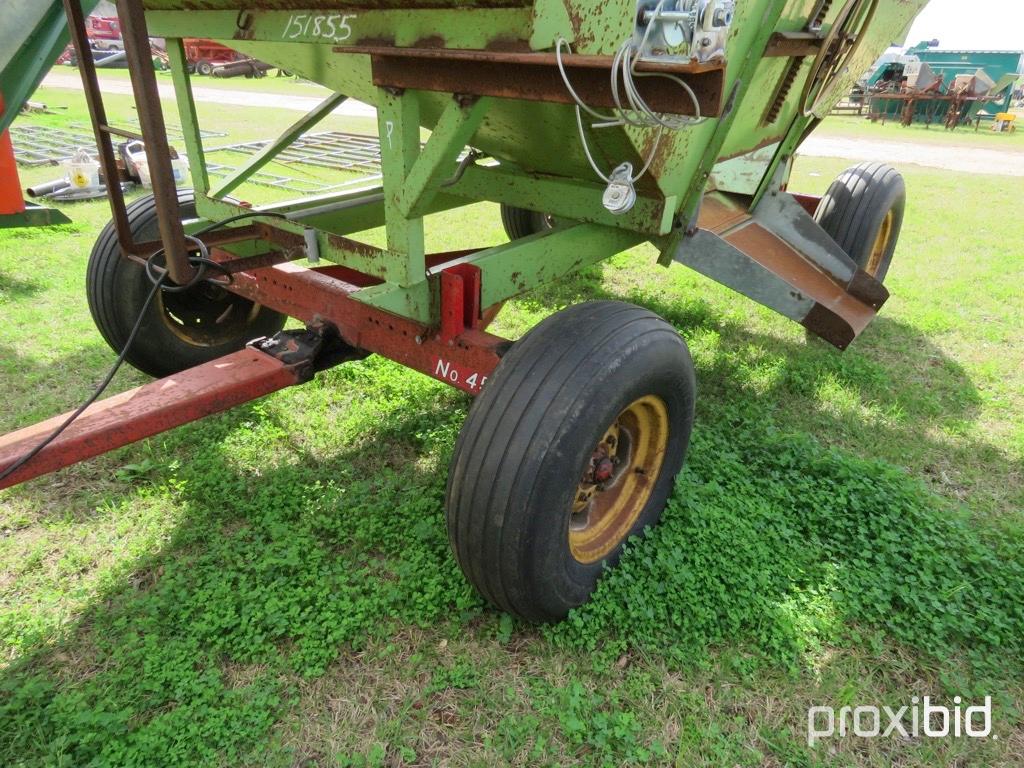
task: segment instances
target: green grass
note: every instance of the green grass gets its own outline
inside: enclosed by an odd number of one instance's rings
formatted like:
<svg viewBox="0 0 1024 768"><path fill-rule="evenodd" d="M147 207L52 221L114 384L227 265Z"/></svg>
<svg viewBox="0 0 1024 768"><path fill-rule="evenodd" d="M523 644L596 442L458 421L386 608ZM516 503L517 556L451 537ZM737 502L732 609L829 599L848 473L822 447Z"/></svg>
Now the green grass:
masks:
<svg viewBox="0 0 1024 768"><path fill-rule="evenodd" d="M864 117L844 116L830 116L815 130L815 135L848 137L852 138L920 143L948 146L951 152L961 147L980 148L1019 152L1024 151L1024 131L1018 130L1012 133L996 133L991 130L991 123L983 124L977 132L973 126L959 128L954 131L946 131L941 124L929 126L918 124L905 127L894 121L872 123Z"/></svg>
<svg viewBox="0 0 1024 768"><path fill-rule="evenodd" d="M446 466L469 402L461 393L378 357L343 365L316 380L0 494L0 644L0 763L7 765L595 765L760 766L1019 765L1024 751L1022 664L1024 629L1024 324L1024 254L1006 219L1024 190L1018 179L973 177L917 168L906 172L911 203L889 282L893 297L879 318L846 354L805 340L801 329L679 266L663 271L644 247L506 306L496 330L513 337L556 309L587 298L612 297L646 304L675 324L691 346L698 372L698 416L691 453L660 526L628 549L620 567L603 578L594 600L557 627L527 627L486 607L465 583L448 550L442 513ZM85 396L113 358L88 318L82 285L88 249L108 213L103 201L65 206L75 223L58 229L0 232L0 388L7 402L0 428L12 429L73 406ZM805 746L808 705L901 704L922 695L994 700L995 740L826 740L813 751ZM430 247L452 249L503 241L495 205L481 205L427 220ZM820 193L845 162L801 159L792 187ZM263 136L294 115L260 111ZM129 388L145 378L126 369L113 388ZM227 118L241 134L247 121L239 109ZM27 182L54 174L43 168L24 175Z"/></svg>

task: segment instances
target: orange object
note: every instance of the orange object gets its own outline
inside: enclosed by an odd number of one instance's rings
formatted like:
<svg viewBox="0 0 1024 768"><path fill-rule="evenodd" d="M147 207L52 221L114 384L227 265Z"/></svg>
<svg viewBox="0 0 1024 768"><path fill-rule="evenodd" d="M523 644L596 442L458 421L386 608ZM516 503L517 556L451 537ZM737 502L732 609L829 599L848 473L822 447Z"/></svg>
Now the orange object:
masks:
<svg viewBox="0 0 1024 768"><path fill-rule="evenodd" d="M26 209L21 188L12 145L8 131L4 130L0 136L0 215L23 213ZM3 114L4 106L2 96L0 96L0 114Z"/></svg>

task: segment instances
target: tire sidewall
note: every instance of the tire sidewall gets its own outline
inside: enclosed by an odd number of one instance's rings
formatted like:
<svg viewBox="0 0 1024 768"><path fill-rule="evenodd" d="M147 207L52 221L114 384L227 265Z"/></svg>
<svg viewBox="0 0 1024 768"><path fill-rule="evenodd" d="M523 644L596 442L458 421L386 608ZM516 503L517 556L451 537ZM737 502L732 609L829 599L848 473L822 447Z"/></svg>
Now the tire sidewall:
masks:
<svg viewBox="0 0 1024 768"><path fill-rule="evenodd" d="M154 377L166 376L240 350L250 339L272 335L283 327L286 317L262 305L252 317L243 338L232 338L218 344L196 344L175 333L169 325L165 316L161 296L157 294L148 306L139 327L139 331L125 358L130 365ZM88 289L89 296L102 295L106 304L101 314L114 328L102 328L98 307L90 306L105 339L115 351L120 352L138 318L140 310L153 287L143 265L122 256L112 224L108 224L93 250L87 279L101 284ZM156 212L150 196L134 201L127 209L133 237L140 242L160 239ZM195 218L196 211L193 193L189 189L178 192L179 208L183 219Z"/></svg>
<svg viewBox="0 0 1024 768"><path fill-rule="evenodd" d="M593 563L582 563L572 555L569 545L570 512L577 485L594 450L608 427L628 405L642 397L654 394L662 399L668 411L669 434L665 457L653 490L626 539L657 523L684 460L692 426L695 389L688 351L679 338L678 355L675 359L665 354L665 347L653 344L638 345L620 358L619 365L592 380L591 384L580 392L543 454L536 458L537 476L530 495L527 533L525 537L521 564L534 594L543 596L543 611L550 616L563 616L567 606L578 606L592 593L603 570L615 564L621 555L625 539L614 547L607 557ZM617 391L618 397L606 398L604 392ZM566 476L565 467L576 468ZM638 376L637 371L645 371L648 375Z"/></svg>
<svg viewBox="0 0 1024 768"><path fill-rule="evenodd" d="M861 271L867 271L874 246L887 215L892 211L894 218L890 236L876 271L872 276L881 283L886 277L899 239L906 206L906 187L902 176L891 166L878 163L863 163L846 170L832 183L820 202L814 216L815 220Z"/></svg>
<svg viewBox="0 0 1024 768"><path fill-rule="evenodd" d="M884 280L890 267L899 237L905 210L905 192L902 184L894 185L885 190L885 196L878 201L874 201L871 209L864 212L869 221L867 231L869 235L860 239L856 248L856 253L850 255L860 269L865 269L868 265L874 244L888 214L892 210L894 217L889 238L877 271L873 277L880 282Z"/></svg>

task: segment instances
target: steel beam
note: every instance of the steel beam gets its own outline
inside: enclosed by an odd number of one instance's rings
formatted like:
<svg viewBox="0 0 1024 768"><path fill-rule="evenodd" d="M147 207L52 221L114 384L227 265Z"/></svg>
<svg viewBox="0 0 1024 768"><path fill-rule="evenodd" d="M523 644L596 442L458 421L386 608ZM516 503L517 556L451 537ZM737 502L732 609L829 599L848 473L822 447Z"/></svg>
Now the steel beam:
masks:
<svg viewBox="0 0 1024 768"><path fill-rule="evenodd" d="M427 141L404 179L400 208L404 215L409 216L415 208L429 206L442 180L436 178L439 172L451 166L472 137L490 105L490 98L470 99L456 96L445 107Z"/></svg>
<svg viewBox="0 0 1024 768"><path fill-rule="evenodd" d="M143 7L139 0L117 0L118 13L140 126L144 139L160 233L169 277L174 283L185 284L195 275L195 270L189 263L184 231L181 223L176 184L174 180L170 150L159 97ZM114 188L118 177L107 175L108 189ZM80 66L84 58L91 61L91 54L79 57ZM72 5L71 0L65 0L66 5Z"/></svg>
<svg viewBox="0 0 1024 768"><path fill-rule="evenodd" d="M832 262L834 242L829 246L809 237L798 237L796 221L810 217L798 201L788 200L782 215L751 215L746 209L745 199L737 200L721 194L713 194L706 199L695 229L689 232L680 231L663 242L662 261L667 256L707 276L749 298L797 322L840 349L846 349L871 321L888 294L879 283L856 268L848 275L839 259Z"/></svg>
<svg viewBox="0 0 1024 768"><path fill-rule="evenodd" d="M113 221L122 249L130 249L134 242L125 207L124 199L120 184L116 157L108 128L108 121L85 27L85 18L82 7L77 0L63 0L72 42L76 52L81 79L99 154L99 161L106 183Z"/></svg>
<svg viewBox="0 0 1024 768"><path fill-rule="evenodd" d="M197 110L195 104L188 67L182 40L177 38L166 38L166 47L179 115L179 119L186 147L192 181L197 200L201 200L209 194L210 184Z"/></svg>
<svg viewBox="0 0 1024 768"><path fill-rule="evenodd" d="M339 52L371 55L373 85L446 92L459 92L510 99L567 104L575 103L566 88L555 54L539 52L510 52L448 49L442 48L407 48L351 46L335 49ZM665 73L686 82L693 91L703 115L713 117L721 114L724 76L724 64L656 63L640 61L636 68L645 73ZM562 67L580 98L591 107L603 109L616 106L608 75L614 57L568 54L562 57ZM693 99L668 78L650 78L645 85L644 101L656 112L685 115L694 115Z"/></svg>
<svg viewBox="0 0 1024 768"><path fill-rule="evenodd" d="M420 133L419 106L415 94L380 89L378 96L378 119L387 243L388 251L405 261L394 281L403 286L411 286L423 280L425 270L423 217L409 217L403 212L404 184L420 153Z"/></svg>
<svg viewBox="0 0 1024 768"><path fill-rule="evenodd" d="M587 180L527 173L511 167L470 165L457 183L444 189L445 194L471 202L487 200L550 214L556 219L591 223L651 235L666 234L671 231L676 207L676 197L655 197L640 191L633 209L623 214L615 215L606 210L601 201L605 185Z"/></svg>
<svg viewBox="0 0 1024 768"><path fill-rule="evenodd" d="M246 349L105 399L92 405L58 437L21 468L0 482L0 489L14 485L184 424L233 407L302 381L300 373L274 357L254 349ZM65 414L0 437L0 472L9 467L54 431L69 415Z"/></svg>
<svg viewBox="0 0 1024 768"><path fill-rule="evenodd" d="M381 355L474 395L478 393L510 344L507 340L470 327L455 338L441 339L437 327L405 318L359 301L355 297L380 286L363 289L347 281L349 277L344 267L332 266L310 269L288 262L270 267L234 273L232 282L225 289L305 322L327 322L336 327L343 341L352 347ZM231 254L214 249L212 256L219 261L231 261Z"/></svg>

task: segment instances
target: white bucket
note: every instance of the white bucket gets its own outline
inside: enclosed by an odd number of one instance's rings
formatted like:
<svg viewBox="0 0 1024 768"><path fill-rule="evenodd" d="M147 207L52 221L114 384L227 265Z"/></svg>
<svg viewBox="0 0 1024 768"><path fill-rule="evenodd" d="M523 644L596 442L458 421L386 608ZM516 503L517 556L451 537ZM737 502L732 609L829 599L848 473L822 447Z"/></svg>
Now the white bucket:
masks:
<svg viewBox="0 0 1024 768"><path fill-rule="evenodd" d="M137 168L142 186L149 189L152 185L151 175L144 146L141 142L134 142L127 146L128 155ZM189 164L186 156L183 154L171 159L172 172L176 185L187 184L189 179Z"/></svg>
<svg viewBox="0 0 1024 768"><path fill-rule="evenodd" d="M189 163L187 159L183 154L176 158L172 158L171 162L173 177L176 185L187 184L188 180ZM144 156L136 161L142 185L147 188L152 187L150 171L148 165L148 161Z"/></svg>
<svg viewBox="0 0 1024 768"><path fill-rule="evenodd" d="M79 149L72 158L64 163L66 177L72 188L80 190L97 188L100 186L99 173L100 165L88 153L86 149Z"/></svg>

